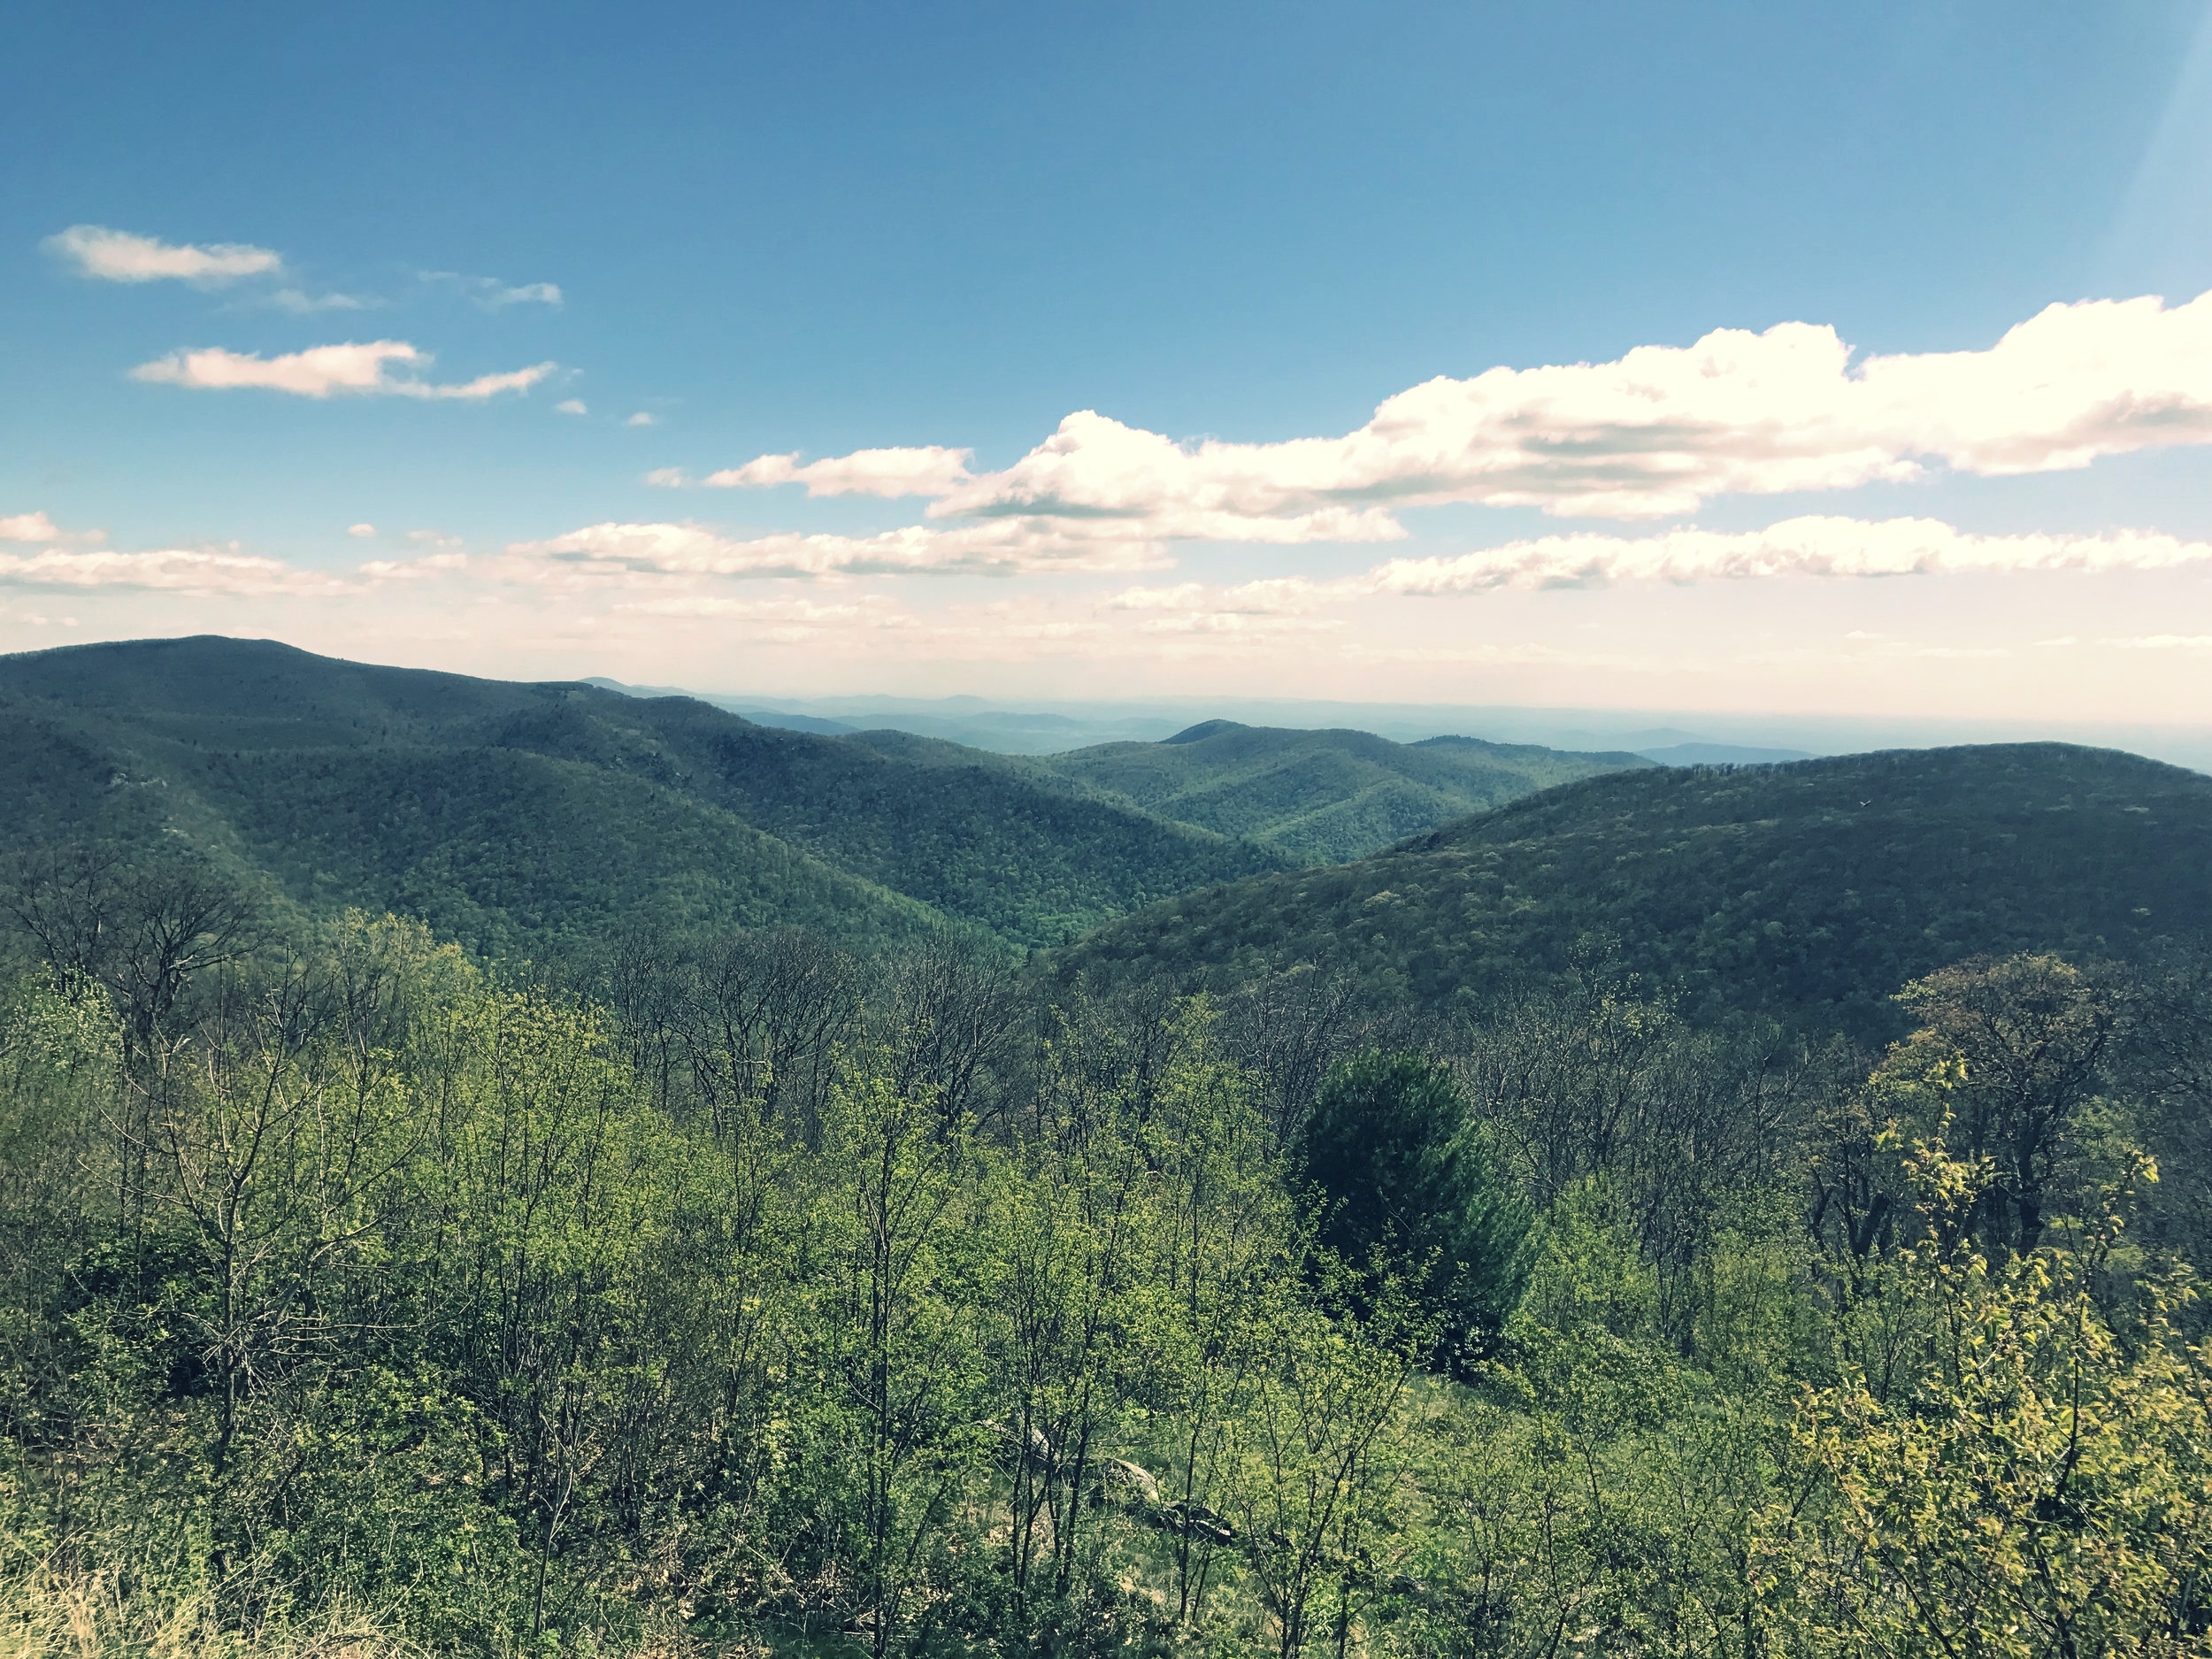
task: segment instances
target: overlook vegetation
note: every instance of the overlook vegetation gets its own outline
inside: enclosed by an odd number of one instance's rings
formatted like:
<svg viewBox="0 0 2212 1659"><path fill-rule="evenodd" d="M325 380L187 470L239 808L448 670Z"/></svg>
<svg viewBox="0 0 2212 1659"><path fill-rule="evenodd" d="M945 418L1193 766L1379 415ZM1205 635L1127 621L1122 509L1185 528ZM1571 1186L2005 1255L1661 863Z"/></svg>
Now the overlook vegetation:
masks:
<svg viewBox="0 0 2212 1659"><path fill-rule="evenodd" d="M1624 768L1546 788L1348 864L1309 864L1268 804L1363 751L1339 734L1191 733L1199 763L1118 754L1011 761L906 734L766 732L695 703L358 668L272 647L188 641L0 660L0 767L19 805L0 887L0 1651L12 1655L1671 1655L1685 1659L2050 1659L2212 1653L2212 1330L2197 1274L2212 1253L2212 780L2109 753L2042 744L1723 770ZM1008 948L1171 890L1180 893L1026 963ZM1230 834L1168 809L1256 814Z"/></svg>
<svg viewBox="0 0 2212 1659"><path fill-rule="evenodd" d="M2212 1373L2189 1263L2206 1245L2202 1170L2212 964L2185 952L2133 973L2032 955L1956 964L1904 988L1914 1034L1870 1057L1757 1030L1709 1033L1605 963L1476 1025L1418 1022L1305 973L1216 1002L1140 988L1047 997L956 938L861 957L812 934L618 933L558 981L476 966L416 924L354 916L289 937L193 861L129 864L83 854L19 880L9 899L20 956L0 1022L1 1598L12 1652L1062 1653L1871 1655L2200 1653L2212 1543Z"/></svg>

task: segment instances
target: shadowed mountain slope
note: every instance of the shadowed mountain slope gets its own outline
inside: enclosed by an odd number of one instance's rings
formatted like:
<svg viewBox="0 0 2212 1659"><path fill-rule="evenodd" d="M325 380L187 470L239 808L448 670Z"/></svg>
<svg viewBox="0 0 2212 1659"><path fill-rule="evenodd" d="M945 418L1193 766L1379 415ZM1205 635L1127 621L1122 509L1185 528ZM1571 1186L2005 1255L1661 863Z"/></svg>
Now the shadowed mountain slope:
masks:
<svg viewBox="0 0 2212 1659"><path fill-rule="evenodd" d="M2212 777L2110 750L2035 743L1893 752L1740 769L1655 769L1596 779L1532 795L1352 864L1276 875L1171 900L1111 925L1056 959L1056 971L1124 974L1165 970L1226 983L1266 967L1315 961L1391 984L1431 1007L1488 997L1518 979L1562 971L1580 940L1610 936L1628 967L1681 987L1695 1012L1761 1008L1814 1026L1886 1036L1898 1024L1887 997L1901 981L1974 953L2054 948L2085 956L2135 954L2160 935L2193 936L2212 928Z"/></svg>
<svg viewBox="0 0 2212 1659"><path fill-rule="evenodd" d="M1283 865L1283 854L1162 819L1019 762L956 749L911 759L843 739L764 728L686 697L640 700L580 684L520 684L345 663L271 642L205 638L81 647L0 659L7 733L1 779L18 804L10 840L177 833L272 874L301 902L394 904L487 941L585 929L639 904L716 919L818 922L841 933L918 926L934 910L982 924L1015 943L1055 941L1162 895Z"/></svg>

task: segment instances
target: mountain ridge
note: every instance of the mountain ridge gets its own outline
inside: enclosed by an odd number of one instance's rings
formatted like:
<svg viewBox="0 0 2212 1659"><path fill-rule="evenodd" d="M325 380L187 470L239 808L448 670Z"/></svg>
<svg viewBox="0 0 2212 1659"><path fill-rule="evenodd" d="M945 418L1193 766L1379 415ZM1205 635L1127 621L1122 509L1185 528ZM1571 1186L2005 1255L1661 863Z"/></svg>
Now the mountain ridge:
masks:
<svg viewBox="0 0 2212 1659"><path fill-rule="evenodd" d="M1566 784L1418 835L1362 861L1265 877L1168 901L1108 925L1051 962L1056 973L1171 972L1192 982L1224 985L1301 962L1324 963L1437 1008L1563 970L1579 941L1610 938L1625 968L1675 987L1696 1008L1777 1010L1872 1037L1897 1029L1888 996L1905 980L1968 955L2031 949L2119 956L2141 954L2159 938L2212 932L2212 777L2117 751L2032 743L1899 751L1750 767L1648 769Z"/></svg>

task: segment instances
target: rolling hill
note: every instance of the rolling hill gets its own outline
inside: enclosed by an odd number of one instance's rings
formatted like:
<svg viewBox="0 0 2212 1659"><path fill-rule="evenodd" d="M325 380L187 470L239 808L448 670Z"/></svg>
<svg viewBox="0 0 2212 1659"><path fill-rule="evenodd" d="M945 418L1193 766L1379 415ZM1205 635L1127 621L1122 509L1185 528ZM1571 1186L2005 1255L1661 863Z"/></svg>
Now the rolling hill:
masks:
<svg viewBox="0 0 2212 1659"><path fill-rule="evenodd" d="M1970 954L2032 949L2131 956L2161 935L2195 936L2212 929L2212 778L2116 751L2033 743L1893 752L1747 768L1630 771L1548 790L1349 864L1273 875L1168 901L1106 926L1054 962L1055 972L1124 975L1157 970L1223 984L1267 966L1330 963L1433 1007L1487 997L1519 979L1562 970L1579 939L1609 935L1628 967L1679 987L1694 1013L1760 1008L1816 1027L1886 1037L1897 1027L1887 997L1903 980Z"/></svg>
<svg viewBox="0 0 2212 1659"><path fill-rule="evenodd" d="M1162 895L1286 864L1273 850L1162 819L1018 762L944 746L922 761L832 736L766 729L687 698L638 700L584 685L512 683L339 662L266 641L198 638L79 647L0 659L0 781L16 808L0 834L8 841L179 836L271 877L302 904L398 906L488 949L588 932L634 910L708 920L808 921L842 933L905 930L941 914L978 923L1016 944L1053 942Z"/></svg>
<svg viewBox="0 0 2212 1659"><path fill-rule="evenodd" d="M1058 774L1119 796L1156 815L1223 834L1248 837L1284 849L1307 864L1362 857L1415 833L1560 783L1653 764L1632 754L1581 754L1449 735L1404 744L1357 731L1268 729L1215 719L1160 741L1102 744L1041 759Z"/></svg>

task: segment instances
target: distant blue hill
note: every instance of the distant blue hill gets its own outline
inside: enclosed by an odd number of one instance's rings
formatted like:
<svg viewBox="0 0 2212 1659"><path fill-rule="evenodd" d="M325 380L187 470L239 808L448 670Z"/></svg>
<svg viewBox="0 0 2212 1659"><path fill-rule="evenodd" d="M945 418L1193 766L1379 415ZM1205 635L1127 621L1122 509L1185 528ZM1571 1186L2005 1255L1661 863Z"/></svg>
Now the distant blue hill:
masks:
<svg viewBox="0 0 2212 1659"><path fill-rule="evenodd" d="M1750 747L1712 742L1691 741L1635 750L1638 754L1662 765L1680 766L1708 764L1770 764L1814 758L1810 752L1790 749Z"/></svg>

